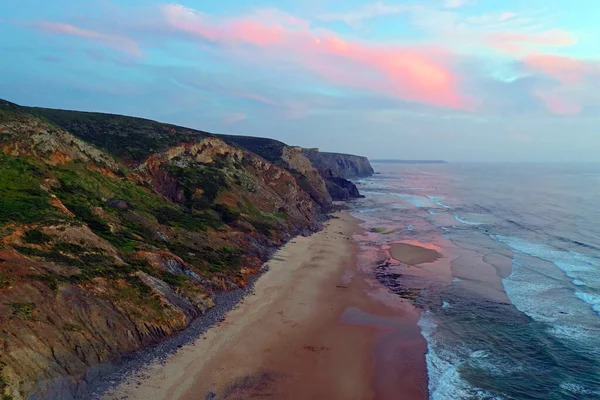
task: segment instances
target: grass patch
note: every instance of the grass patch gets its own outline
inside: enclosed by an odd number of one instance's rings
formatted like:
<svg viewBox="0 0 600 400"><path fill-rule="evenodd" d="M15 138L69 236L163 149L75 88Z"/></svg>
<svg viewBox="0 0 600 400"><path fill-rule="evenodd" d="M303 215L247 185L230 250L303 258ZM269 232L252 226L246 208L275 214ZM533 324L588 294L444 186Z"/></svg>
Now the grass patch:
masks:
<svg viewBox="0 0 600 400"><path fill-rule="evenodd" d="M164 167L169 174L177 178L179 185L183 188L184 196L184 206L190 209L203 210L210 208L218 196L221 190L229 187L225 174L219 168L197 164L189 167L167 166Z"/></svg>
<svg viewBox="0 0 600 400"><path fill-rule="evenodd" d="M229 206L224 204L218 204L214 206L214 210L219 214L222 221L226 224L230 224L236 222L240 216L240 212Z"/></svg>
<svg viewBox="0 0 600 400"><path fill-rule="evenodd" d="M83 328L78 325L69 323L67 323L63 325L63 330L69 332L79 332L83 330Z"/></svg>
<svg viewBox="0 0 600 400"><path fill-rule="evenodd" d="M76 244L61 242L53 245L53 250L71 254L79 254L84 252L86 250L81 246Z"/></svg>
<svg viewBox="0 0 600 400"><path fill-rule="evenodd" d="M156 212L156 217L159 223L165 225L182 228L190 231L197 232L206 231L210 227L217 229L221 226L221 222L219 216L214 212L207 210L200 212L192 210L191 212L186 212L179 208L174 206L166 206L159 208Z"/></svg>
<svg viewBox="0 0 600 400"><path fill-rule="evenodd" d="M254 205L246 196L242 196L242 198L247 209L249 214L254 217L261 218L262 218L262 214L260 210L256 207Z"/></svg>
<svg viewBox="0 0 600 400"><path fill-rule="evenodd" d="M10 307L11 305L13 317L14 316L22 320L30 321L35 320L34 314L36 307L34 303L9 303Z"/></svg>
<svg viewBox="0 0 600 400"><path fill-rule="evenodd" d="M379 227L375 227L377 228L372 228L370 231L374 233L382 233L386 232L387 229L385 228Z"/></svg>
<svg viewBox="0 0 600 400"><path fill-rule="evenodd" d="M39 257L49 261L64 264L71 266L79 266L80 264L79 260L75 258L65 255L57 251L47 251L21 246L13 246L13 248L23 255L28 256Z"/></svg>
<svg viewBox="0 0 600 400"><path fill-rule="evenodd" d="M161 277L162 280L168 284L172 286L179 287L183 285L187 280L188 282L188 277L180 275L176 275L168 272L164 272Z"/></svg>
<svg viewBox="0 0 600 400"><path fill-rule="evenodd" d="M48 172L47 167L41 163L37 163L32 160L8 156L0 152L0 200L0 225L16 222L26 224L56 221L66 218L56 208L51 205L48 193L40 188L44 177Z"/></svg>
<svg viewBox="0 0 600 400"><path fill-rule="evenodd" d="M168 245L170 251L180 256L183 260L201 270L212 273L239 270L241 263L241 250L228 246L218 249L204 248L206 249L193 248L181 243L173 242Z"/></svg>
<svg viewBox="0 0 600 400"><path fill-rule="evenodd" d="M264 221L260 220L253 220L249 222L253 225L257 232L261 233L261 234L269 237L273 236L271 230L274 229L273 225L269 222Z"/></svg>

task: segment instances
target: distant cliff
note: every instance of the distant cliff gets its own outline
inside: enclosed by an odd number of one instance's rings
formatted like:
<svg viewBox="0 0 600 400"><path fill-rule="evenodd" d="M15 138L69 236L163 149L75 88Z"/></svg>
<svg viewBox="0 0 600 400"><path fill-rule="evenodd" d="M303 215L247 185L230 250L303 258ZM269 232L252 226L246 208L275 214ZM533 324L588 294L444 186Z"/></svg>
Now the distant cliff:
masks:
<svg viewBox="0 0 600 400"><path fill-rule="evenodd" d="M367 177L373 175L374 171L366 157L353 155L324 152L321 152L317 149L302 149L303 153L311 160L316 167L322 170L330 170L334 176L348 179L362 177Z"/></svg>

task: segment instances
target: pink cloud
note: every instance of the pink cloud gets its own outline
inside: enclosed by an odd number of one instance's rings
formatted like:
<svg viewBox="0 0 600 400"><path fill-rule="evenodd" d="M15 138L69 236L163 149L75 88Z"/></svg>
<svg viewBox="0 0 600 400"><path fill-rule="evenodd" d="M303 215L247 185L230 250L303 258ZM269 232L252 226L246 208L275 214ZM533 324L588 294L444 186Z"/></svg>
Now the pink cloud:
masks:
<svg viewBox="0 0 600 400"><path fill-rule="evenodd" d="M43 31L51 33L68 35L91 40L118 51L123 52L136 57L142 57L142 52L137 42L129 38L117 35L109 34L81 28L68 24L56 23L44 21L41 21L34 24L34 26Z"/></svg>
<svg viewBox="0 0 600 400"><path fill-rule="evenodd" d="M571 98L571 96L566 95L561 88L551 90L536 90L534 93L543 103L549 111L559 115L575 115L580 113L582 109L582 105L577 101Z"/></svg>
<svg viewBox="0 0 600 400"><path fill-rule="evenodd" d="M564 83L576 83L581 80L585 74L593 72L593 68L580 60L568 57L548 54L530 54L532 55L525 56L523 60L526 65L532 69L553 77Z"/></svg>
<svg viewBox="0 0 600 400"><path fill-rule="evenodd" d="M553 78L558 82L554 88L546 88L534 91L534 94L543 102L547 109L556 114L567 115L578 114L589 100L585 94L585 88L593 76L600 74L600 68L592 63L569 57L547 54L531 54L523 58L524 64L531 70L535 72L544 74Z"/></svg>
<svg viewBox="0 0 600 400"><path fill-rule="evenodd" d="M525 52L536 46L541 46L564 47L576 44L577 40L574 35L567 31L556 29L533 33L501 32L490 34L487 39L490 46L510 53L517 54Z"/></svg>
<svg viewBox="0 0 600 400"><path fill-rule="evenodd" d="M162 8L166 23L170 28L225 47L253 46L252 59L259 59L266 64L281 60L289 62L339 85L382 93L404 100L425 103L446 108L467 109L472 105L471 100L459 93L459 79L450 68L451 56L441 48L417 48L394 46L380 46L358 41L346 41L327 31L310 29L309 25L281 13L277 15L269 14L269 18L259 14L238 18L215 20L207 15L185 7L171 4Z"/></svg>

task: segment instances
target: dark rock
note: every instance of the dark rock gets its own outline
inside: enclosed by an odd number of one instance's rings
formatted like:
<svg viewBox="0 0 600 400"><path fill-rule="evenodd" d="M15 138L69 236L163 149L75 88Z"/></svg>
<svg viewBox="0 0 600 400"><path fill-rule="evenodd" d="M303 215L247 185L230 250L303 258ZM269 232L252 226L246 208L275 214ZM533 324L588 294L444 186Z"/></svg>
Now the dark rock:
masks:
<svg viewBox="0 0 600 400"><path fill-rule="evenodd" d="M112 207L115 208L122 210L126 210L132 207L126 202L127 201L121 200L112 199L107 201L107 204Z"/></svg>

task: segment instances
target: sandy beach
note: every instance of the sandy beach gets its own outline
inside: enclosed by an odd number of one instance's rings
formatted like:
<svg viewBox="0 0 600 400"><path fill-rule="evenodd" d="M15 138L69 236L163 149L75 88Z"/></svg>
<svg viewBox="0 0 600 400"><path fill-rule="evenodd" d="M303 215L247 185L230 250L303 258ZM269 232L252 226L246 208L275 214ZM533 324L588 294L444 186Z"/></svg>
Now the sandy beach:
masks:
<svg viewBox="0 0 600 400"><path fill-rule="evenodd" d="M268 264L269 270L256 282L254 293L245 298L224 320L190 345L183 347L163 364L149 366L106 395L104 399L243 399L266 396L278 399L427 399L427 378L424 359L426 345L416 324L418 313L408 303L401 307L388 305L374 293L383 290L370 273L358 270L355 259L357 250L351 236L361 230L358 221L346 212L341 212L328 222L324 230L309 237L296 238L277 252Z"/></svg>

